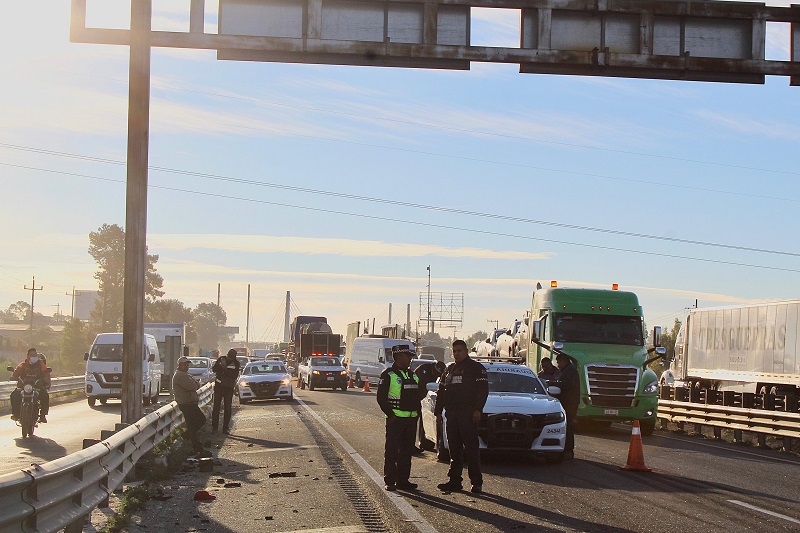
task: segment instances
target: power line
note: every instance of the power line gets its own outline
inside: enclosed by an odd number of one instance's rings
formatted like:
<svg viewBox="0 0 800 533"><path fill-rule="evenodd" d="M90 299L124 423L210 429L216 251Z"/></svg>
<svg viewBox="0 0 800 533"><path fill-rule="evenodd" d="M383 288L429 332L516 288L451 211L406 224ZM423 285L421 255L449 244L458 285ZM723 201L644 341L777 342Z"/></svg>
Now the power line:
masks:
<svg viewBox="0 0 800 533"><path fill-rule="evenodd" d="M795 257L800 257L800 253L751 247L697 240L663 236L603 228L562 223L551 221L531 219L491 213L485 213L446 207L344 193L246 179L165 167L149 166L150 170L197 177L226 182L250 185L318 195L329 196L373 203L379 203L477 217L562 228L590 232L692 245ZM27 147L13 146L18 149L62 157L73 158L122 166L126 162L114 160ZM32 170L50 171L49 170L0 162L3 165ZM0 142L0 147L13 147Z"/></svg>
<svg viewBox="0 0 800 533"><path fill-rule="evenodd" d="M387 222L401 223L425 227L465 232L476 234L522 239L547 243L581 247L609 251L621 252L658 257L695 261L707 263L763 269L783 272L800 273L800 270L774 266L745 263L663 253L592 244L552 239L485 230L468 228L416 221L341 211L317 207L306 206L219 194L155 185L151 184L147 187L163 190L259 204L331 214L341 215ZM3 165L46 172L124 184L126 181L54 170L8 164L0 162Z"/></svg>

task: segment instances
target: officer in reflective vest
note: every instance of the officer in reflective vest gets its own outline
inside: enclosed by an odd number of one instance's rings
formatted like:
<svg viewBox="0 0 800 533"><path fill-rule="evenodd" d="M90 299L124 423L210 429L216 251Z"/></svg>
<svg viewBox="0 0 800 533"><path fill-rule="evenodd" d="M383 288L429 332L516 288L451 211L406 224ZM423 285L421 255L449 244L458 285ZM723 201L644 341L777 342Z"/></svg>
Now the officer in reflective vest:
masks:
<svg viewBox="0 0 800 533"><path fill-rule="evenodd" d="M386 418L384 469L385 490L389 491L402 490L415 490L417 485L409 481L411 470L411 458L414 447L417 425L421 407L420 401L425 391L420 386L419 379L409 368L414 352L406 345L392 347L393 365L382 373L377 391L377 401Z"/></svg>

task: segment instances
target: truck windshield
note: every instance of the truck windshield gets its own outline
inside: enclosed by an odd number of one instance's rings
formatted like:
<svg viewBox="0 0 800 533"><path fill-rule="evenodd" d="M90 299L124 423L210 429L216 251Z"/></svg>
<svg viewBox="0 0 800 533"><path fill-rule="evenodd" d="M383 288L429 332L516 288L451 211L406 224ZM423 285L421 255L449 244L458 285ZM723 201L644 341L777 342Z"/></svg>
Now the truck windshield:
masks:
<svg viewBox="0 0 800 533"><path fill-rule="evenodd" d="M98 344L93 346L89 356L90 360L107 361L115 361L122 362L122 345L114 344Z"/></svg>
<svg viewBox="0 0 800 533"><path fill-rule="evenodd" d="M561 313L554 316L554 333L553 337L554 341L568 342L643 346L643 332L641 318L624 316L584 314L571 314Z"/></svg>

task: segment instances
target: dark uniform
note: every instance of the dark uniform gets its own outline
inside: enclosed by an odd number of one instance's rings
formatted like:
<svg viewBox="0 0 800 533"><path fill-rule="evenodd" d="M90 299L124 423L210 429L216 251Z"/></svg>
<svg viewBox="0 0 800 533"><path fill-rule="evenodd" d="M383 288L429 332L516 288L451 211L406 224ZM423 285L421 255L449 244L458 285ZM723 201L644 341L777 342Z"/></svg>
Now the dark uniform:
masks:
<svg viewBox="0 0 800 533"><path fill-rule="evenodd" d="M387 490L417 488L409 481L411 470L411 457L414 450L415 437L421 406L420 402L423 392L419 384L419 379L411 370L399 368L396 363L381 374L377 392L377 402L386 416L384 479Z"/></svg>
<svg viewBox="0 0 800 533"><path fill-rule="evenodd" d="M216 379L214 389L212 419L212 431L215 432L218 427L219 417L221 404L224 402L223 429L223 433L228 433L230 421L232 414L232 398L236 384L240 369L240 363L236 357L236 351L231 349L226 356L219 357L211 369L216 373Z"/></svg>
<svg viewBox="0 0 800 533"><path fill-rule="evenodd" d="M473 412L482 410L488 397L488 381L486 368L480 363L467 357L460 363L453 363L448 366L441 379L434 412L438 418L444 410L446 418L446 433L449 445L450 463L448 488L460 489L464 462L467 463L469 477L472 485L480 490L482 485L477 424L473 420Z"/></svg>
<svg viewBox="0 0 800 533"><path fill-rule="evenodd" d="M566 413L566 427L565 452L570 459L574 449L575 420L580 401L580 381L578 371L570 360L564 367L560 369L560 377L556 384L560 387L561 391L559 399Z"/></svg>

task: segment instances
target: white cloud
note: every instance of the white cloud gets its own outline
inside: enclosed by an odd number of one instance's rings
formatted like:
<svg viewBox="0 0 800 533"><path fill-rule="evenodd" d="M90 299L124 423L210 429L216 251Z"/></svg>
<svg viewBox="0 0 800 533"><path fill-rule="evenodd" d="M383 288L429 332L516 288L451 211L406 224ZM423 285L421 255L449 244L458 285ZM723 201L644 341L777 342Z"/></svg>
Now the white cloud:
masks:
<svg viewBox="0 0 800 533"><path fill-rule="evenodd" d="M309 255L330 255L354 257L415 257L432 256L458 258L503 260L545 260L553 257L553 253L545 252L535 253L519 251L503 251L475 248L455 248L433 245L426 245L407 243L390 243L378 241L326 238L285 237L256 235L245 235L149 234L148 243L152 250L174 250L207 249L255 253L285 253Z"/></svg>

